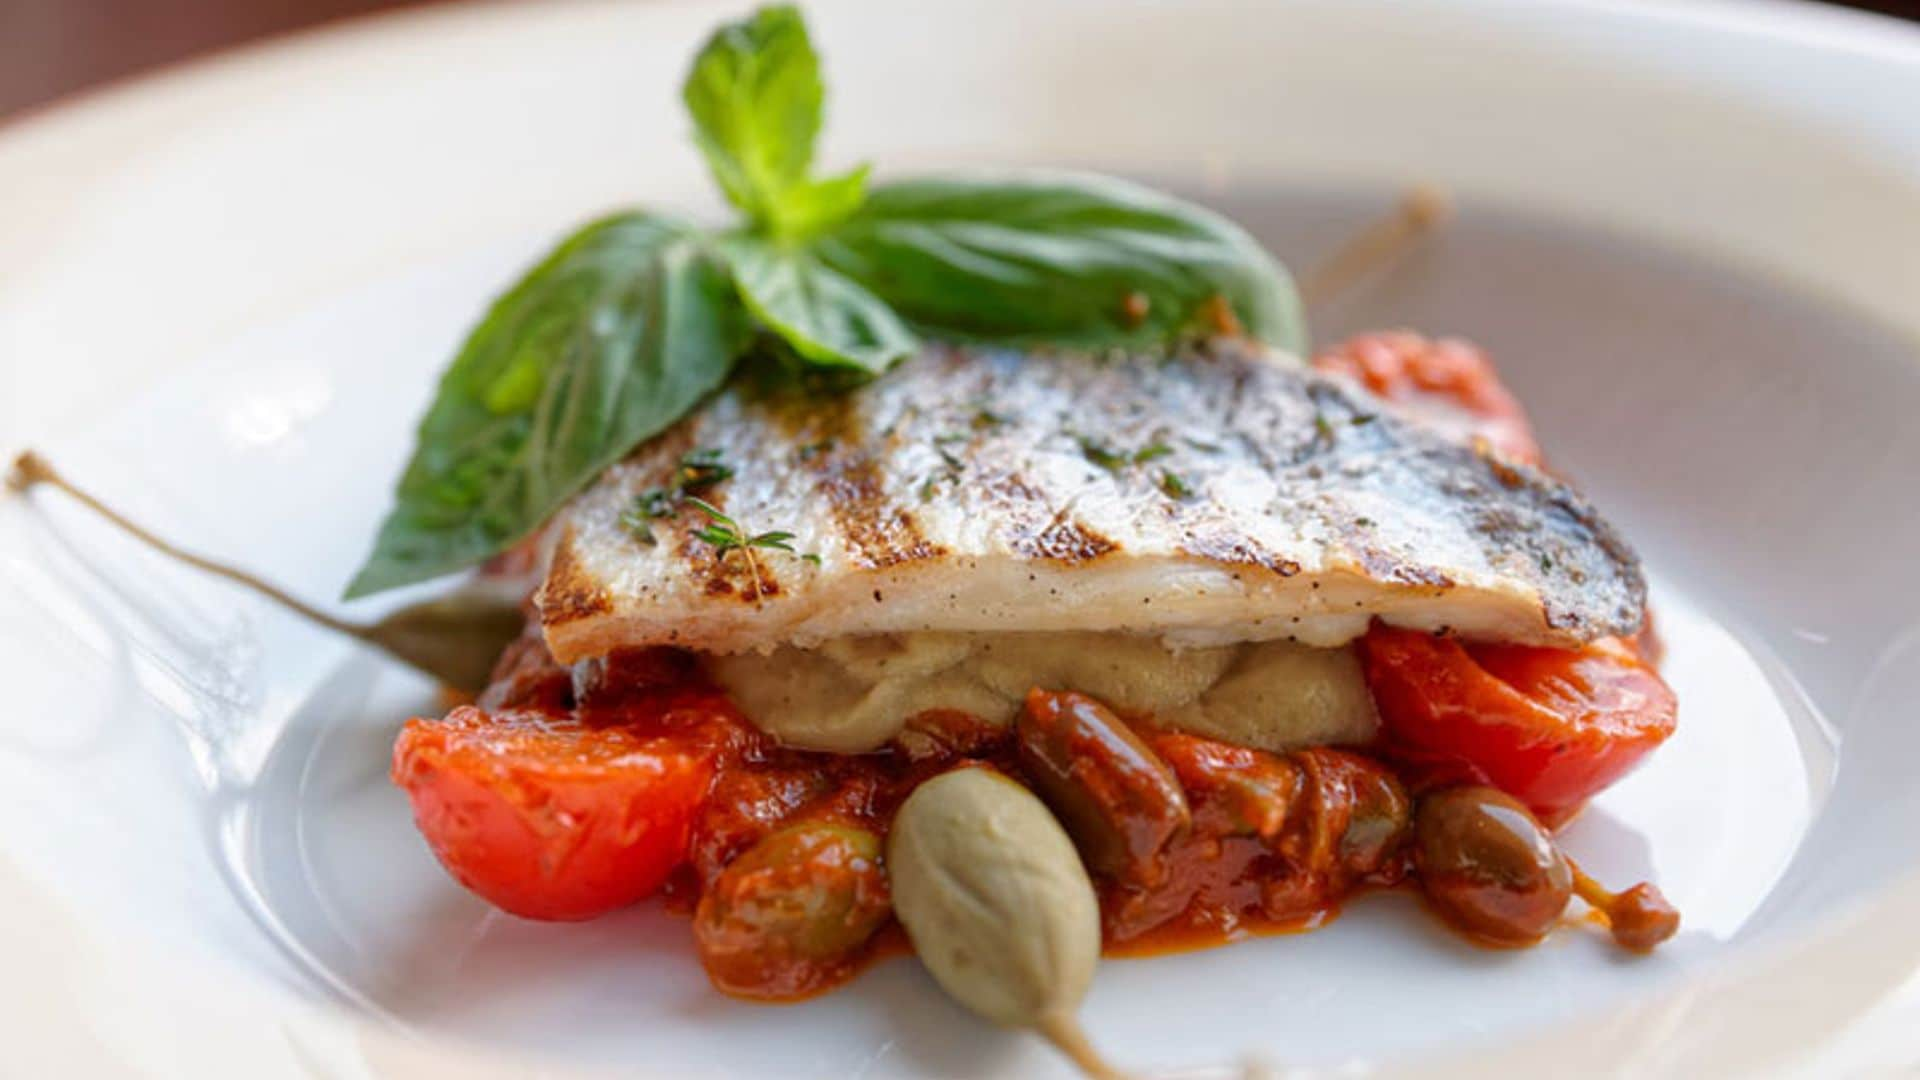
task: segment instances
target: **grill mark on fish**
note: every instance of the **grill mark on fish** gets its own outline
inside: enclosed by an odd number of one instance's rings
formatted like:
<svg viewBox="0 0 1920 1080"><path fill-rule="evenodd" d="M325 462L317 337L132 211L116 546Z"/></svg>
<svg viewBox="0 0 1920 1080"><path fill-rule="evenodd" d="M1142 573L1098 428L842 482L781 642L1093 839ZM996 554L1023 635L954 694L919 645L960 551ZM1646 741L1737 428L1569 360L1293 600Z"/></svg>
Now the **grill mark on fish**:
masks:
<svg viewBox="0 0 1920 1080"><path fill-rule="evenodd" d="M552 625L591 618L612 611L612 598L595 578L583 568L575 544L574 530L569 527L562 534L536 599L536 606L543 624Z"/></svg>
<svg viewBox="0 0 1920 1080"><path fill-rule="evenodd" d="M1023 557L1071 566L1087 563L1120 550L1118 543L1073 518L1071 499L1055 509L1047 493L1016 472L992 477L983 486L996 497L996 506L1006 523L1000 535L1009 548Z"/></svg>
<svg viewBox="0 0 1920 1080"><path fill-rule="evenodd" d="M1344 553L1362 567L1369 576L1382 580L1413 586L1429 587L1442 592L1455 586L1456 582L1451 575L1437 568L1421 565L1377 543L1375 537L1375 523L1370 519L1344 514L1330 514L1334 533L1340 539Z"/></svg>
<svg viewBox="0 0 1920 1080"><path fill-rule="evenodd" d="M871 459L863 456L828 460L820 471L817 486L846 541L857 551L860 564L873 570L937 558L945 553L945 549L924 539L911 512L889 502L879 469Z"/></svg>
<svg viewBox="0 0 1920 1080"><path fill-rule="evenodd" d="M1301 564L1295 560L1282 558L1250 539L1210 528L1190 530L1180 543L1179 550L1190 555L1222 564L1244 566L1268 571L1282 578L1289 578L1301 573Z"/></svg>
<svg viewBox="0 0 1920 1080"><path fill-rule="evenodd" d="M1011 540L1015 551L1026 557L1071 565L1086 563L1118 550L1118 546L1110 539L1069 518L1062 517L1056 519L1038 533L1016 535Z"/></svg>

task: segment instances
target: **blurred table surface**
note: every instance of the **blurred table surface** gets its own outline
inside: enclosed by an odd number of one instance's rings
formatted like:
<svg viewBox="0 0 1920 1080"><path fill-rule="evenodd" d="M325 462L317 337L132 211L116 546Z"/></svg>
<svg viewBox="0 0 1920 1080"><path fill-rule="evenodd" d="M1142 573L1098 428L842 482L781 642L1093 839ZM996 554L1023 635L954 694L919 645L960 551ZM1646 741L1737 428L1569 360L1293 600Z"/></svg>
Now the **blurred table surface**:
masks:
<svg viewBox="0 0 1920 1080"><path fill-rule="evenodd" d="M420 5L423 0L0 0L0 119L89 86L256 39L381 10ZM1862 0L1846 5L1920 20L1920 0Z"/></svg>

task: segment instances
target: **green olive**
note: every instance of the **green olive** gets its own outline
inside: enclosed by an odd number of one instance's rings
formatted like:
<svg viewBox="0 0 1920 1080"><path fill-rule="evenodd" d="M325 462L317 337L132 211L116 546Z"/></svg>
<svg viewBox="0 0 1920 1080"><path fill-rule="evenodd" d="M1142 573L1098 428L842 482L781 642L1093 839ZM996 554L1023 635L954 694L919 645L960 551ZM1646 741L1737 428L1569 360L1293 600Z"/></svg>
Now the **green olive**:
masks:
<svg viewBox="0 0 1920 1080"><path fill-rule="evenodd" d="M811 822L791 826L770 834L727 866L703 895L696 910L694 928L701 959L715 985L728 992L751 997L789 998L828 986L851 974L863 947L890 915L888 888L881 862L881 840L869 830L835 823Z"/></svg>
<svg viewBox="0 0 1920 1080"><path fill-rule="evenodd" d="M1222 770L1208 777L1219 805L1225 808L1230 830L1227 835L1256 836L1272 841L1283 829L1303 783L1300 769L1283 758L1261 751L1246 751L1250 759L1234 770Z"/></svg>
<svg viewBox="0 0 1920 1080"><path fill-rule="evenodd" d="M1424 893L1445 918L1470 935L1501 946L1531 944L1548 933L1564 911L1573 889L1573 871L1546 831L1522 803L1493 788L1459 786L1423 797L1416 816L1414 862Z"/></svg>
<svg viewBox="0 0 1920 1080"><path fill-rule="evenodd" d="M1412 823L1412 803L1400 781L1385 769L1376 767L1356 771L1351 782L1353 799L1349 819L1340 844L1341 860L1349 873L1363 876L1380 870L1401 846Z"/></svg>
<svg viewBox="0 0 1920 1080"><path fill-rule="evenodd" d="M1143 885L1154 885L1162 872L1158 856L1172 838L1190 827L1191 816L1185 795L1171 768L1109 709L1082 694L1031 691L1017 722L1018 761L1031 786L1059 819L1093 872Z"/></svg>

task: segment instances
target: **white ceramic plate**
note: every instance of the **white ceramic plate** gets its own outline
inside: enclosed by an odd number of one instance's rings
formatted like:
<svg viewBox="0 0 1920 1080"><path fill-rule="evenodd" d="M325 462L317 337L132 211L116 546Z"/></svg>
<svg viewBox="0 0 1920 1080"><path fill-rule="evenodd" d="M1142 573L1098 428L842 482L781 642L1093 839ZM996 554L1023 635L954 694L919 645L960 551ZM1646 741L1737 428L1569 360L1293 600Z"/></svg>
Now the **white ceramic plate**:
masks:
<svg viewBox="0 0 1920 1080"><path fill-rule="evenodd" d="M1382 323L1471 335L1496 351L1551 447L1647 555L1683 712L1681 734L1573 828L1567 845L1605 877L1657 879L1687 914L1687 930L1654 958L1627 960L1577 931L1527 953L1486 954L1435 931L1404 897L1368 898L1324 932L1103 968L1086 1013L1094 1037L1125 1064L1198 1076L1242 1062L1465 1074L1497 1068L1695 1074L1785 1064L1853 1023L1914 972L1920 850L1920 479L1920 33L1880 20L1780 4L1429 3L833 3L809 8L828 63L830 156L902 172L941 164L1064 164L1138 175L1226 207L1294 263L1308 261L1416 177L1450 186L1464 211L1449 233L1386 278L1314 315L1319 339ZM10 1055L42 1074L114 1067L160 1075L390 1075L601 1066L662 1076L1065 1075L1044 1048L976 1025L906 960L885 963L845 991L799 1007L747 1007L707 991L680 921L647 907L580 927L527 924L489 911L438 872L383 775L392 729L432 696L417 678L138 552L50 496L0 507L0 1002ZM0 131L0 442L41 445L66 469L171 536L254 565L310 597L333 597L367 543L433 375L484 299L565 225L627 201L713 209L675 98L696 40L736 4L447 8L343 26L115 89ZM1920 1051L1876 1041L1857 1061Z"/></svg>

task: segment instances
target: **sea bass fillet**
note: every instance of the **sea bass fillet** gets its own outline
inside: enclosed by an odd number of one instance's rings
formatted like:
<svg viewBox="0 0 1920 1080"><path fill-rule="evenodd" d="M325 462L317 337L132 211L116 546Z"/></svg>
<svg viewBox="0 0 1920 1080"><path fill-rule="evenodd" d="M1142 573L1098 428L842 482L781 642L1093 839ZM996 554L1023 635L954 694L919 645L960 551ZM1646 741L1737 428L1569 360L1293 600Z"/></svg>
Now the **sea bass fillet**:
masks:
<svg viewBox="0 0 1920 1080"><path fill-rule="evenodd" d="M1173 359L931 348L862 388L831 398L734 387L609 471L558 516L538 611L553 655L566 664L626 646L669 644L721 655L882 633L1088 631L1150 635L1178 648L1279 639L1332 648L1363 634L1369 619L1492 640L1567 646L1640 627L1645 587L1635 554L1583 497L1558 480L1395 416L1358 386L1250 345L1218 344ZM742 538L772 533L763 546L727 544L732 532ZM717 523L694 496L726 516Z"/></svg>

